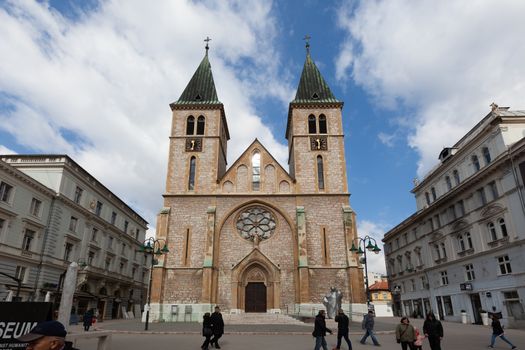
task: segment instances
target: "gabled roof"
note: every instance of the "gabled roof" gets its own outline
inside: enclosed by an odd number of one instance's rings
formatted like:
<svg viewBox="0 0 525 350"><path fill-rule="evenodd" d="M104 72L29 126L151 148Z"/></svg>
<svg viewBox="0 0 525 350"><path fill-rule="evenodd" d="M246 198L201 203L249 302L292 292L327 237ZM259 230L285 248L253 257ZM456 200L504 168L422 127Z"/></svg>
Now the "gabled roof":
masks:
<svg viewBox="0 0 525 350"><path fill-rule="evenodd" d="M306 58L300 80L297 90L295 98L291 103L330 103L339 102L332 93L328 85L322 76L320 72L311 58L310 54L308 51Z"/></svg>
<svg viewBox="0 0 525 350"><path fill-rule="evenodd" d="M217 94L215 86L210 63L208 59L208 54L206 53L200 64L179 99L171 105L195 105L193 104L201 105L220 104Z"/></svg>
<svg viewBox="0 0 525 350"><path fill-rule="evenodd" d="M235 171L236 168L240 161L253 146L256 145L261 148L261 152L263 152L269 155L270 157L286 175L288 175L290 181L295 182L295 179L290 176L290 175L273 156L262 144L256 137L254 140L245 150L232 164L227 170L219 181L220 182L227 177L230 172Z"/></svg>
<svg viewBox="0 0 525 350"><path fill-rule="evenodd" d="M388 282L386 281L378 281L370 286L369 289L370 290L388 291L389 289Z"/></svg>

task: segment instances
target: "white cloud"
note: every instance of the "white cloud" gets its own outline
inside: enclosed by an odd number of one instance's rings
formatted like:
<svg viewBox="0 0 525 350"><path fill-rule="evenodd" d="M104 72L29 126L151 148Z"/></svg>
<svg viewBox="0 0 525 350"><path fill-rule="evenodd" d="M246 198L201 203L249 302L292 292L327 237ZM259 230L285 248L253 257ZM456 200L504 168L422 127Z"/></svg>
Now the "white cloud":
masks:
<svg viewBox="0 0 525 350"><path fill-rule="evenodd" d="M16 152L15 151L8 148L2 145L0 145L0 154L8 155L9 154L16 154Z"/></svg>
<svg viewBox="0 0 525 350"><path fill-rule="evenodd" d="M204 55L204 37L212 37L210 57L219 98L225 105L232 141L228 148L230 164L257 136L282 164L286 165L286 146L278 142L256 113L251 98L269 96L288 101L292 89L282 77L279 56L271 47L277 32L271 2L241 1L202 2L184 1L156 1L154 6L147 2L114 0L101 3L92 11L81 14L75 22L65 18L47 4L29 1L11 1L0 6L0 50L2 57L0 70L0 102L13 108L0 110L0 129L13 135L18 143L37 152L67 153L109 188L132 206L154 226L156 211L161 207L165 181L171 113L168 105L179 97Z"/></svg>
<svg viewBox="0 0 525 350"><path fill-rule="evenodd" d="M525 11L525 2L516 0L495 1L476 1L466 0L449 2L428 0L415 2L406 0L388 1L361 1L356 5L348 1L342 4L338 23L348 33L336 61L338 78L343 81L351 78L366 89L382 107L394 109L406 108L412 111L412 128L409 132L408 143L419 152L418 176L423 176L437 161L437 157L443 146L450 146L489 112L489 104L494 101L501 106L510 106L514 109L524 109L525 46L520 45L525 34L525 22L521 16Z"/></svg>
<svg viewBox="0 0 525 350"><path fill-rule="evenodd" d="M389 134L382 132L381 131L378 135L379 140L384 144L389 147L393 147L395 143L396 134Z"/></svg>
<svg viewBox="0 0 525 350"><path fill-rule="evenodd" d="M379 273L386 274L386 269L385 264L383 244L380 240L383 238L384 234L388 228L388 225L380 223L376 223L366 220L356 222L358 227L357 229L358 236L363 238L368 235L369 236L376 240L377 245L381 248L381 253L380 251L378 255L371 252L367 252L367 267L369 272L375 272Z"/></svg>

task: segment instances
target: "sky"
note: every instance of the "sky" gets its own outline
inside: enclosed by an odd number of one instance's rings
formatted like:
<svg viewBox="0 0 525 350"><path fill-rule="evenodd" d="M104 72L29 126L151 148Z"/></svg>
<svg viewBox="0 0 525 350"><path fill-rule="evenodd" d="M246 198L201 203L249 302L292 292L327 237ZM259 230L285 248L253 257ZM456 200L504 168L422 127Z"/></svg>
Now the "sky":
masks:
<svg viewBox="0 0 525 350"><path fill-rule="evenodd" d="M525 2L520 0L424 0L416 1L392 0L212 1L158 0L58 1L0 0L0 154L66 153L150 222L150 233L155 231L155 217L161 206L165 183L171 115L169 104L178 99L204 55L204 38L211 37L209 55L219 99L224 104L231 138L228 145L228 164L232 163L256 137L287 170L287 148L284 136L289 102L294 98L305 57L304 35L310 35L311 55L336 97L344 102L343 119L350 200L358 219L358 235L375 237L379 244L383 234L415 212L415 200L411 192L414 178L421 179L437 162L440 149L452 145L490 111L491 102L514 109L525 109L525 46L522 41L525 36ZM383 253L369 258L369 271L385 272Z"/></svg>

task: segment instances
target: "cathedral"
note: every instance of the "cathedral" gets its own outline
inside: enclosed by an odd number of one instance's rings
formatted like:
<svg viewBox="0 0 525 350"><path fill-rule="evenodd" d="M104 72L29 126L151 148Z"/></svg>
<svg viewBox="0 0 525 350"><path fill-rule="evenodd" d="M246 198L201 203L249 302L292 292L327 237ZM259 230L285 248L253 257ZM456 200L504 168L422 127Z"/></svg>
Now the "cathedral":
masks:
<svg viewBox="0 0 525 350"><path fill-rule="evenodd" d="M307 44L307 53L295 98L289 105L285 136L289 149L288 171L280 165L259 140L255 139L236 161L227 167L227 149L230 138L227 115L216 91L207 48L205 56L178 100L170 104L172 116L167 177L162 209L157 217L156 238L166 241L170 251L158 259L152 273L150 317L155 321L200 320L203 313L211 311L216 304L226 313L282 313L310 316L323 307L323 298L332 286L343 292L343 308L348 312L366 310L362 268L357 255L349 250L357 236L355 215L349 202L342 117L343 102L335 97L312 59Z"/></svg>

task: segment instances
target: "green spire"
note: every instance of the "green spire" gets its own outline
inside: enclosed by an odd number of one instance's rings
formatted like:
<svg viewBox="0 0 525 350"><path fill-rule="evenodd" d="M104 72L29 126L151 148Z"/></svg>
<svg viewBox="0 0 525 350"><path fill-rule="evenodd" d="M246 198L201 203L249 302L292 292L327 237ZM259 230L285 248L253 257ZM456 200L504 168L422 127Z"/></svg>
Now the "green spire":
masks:
<svg viewBox="0 0 525 350"><path fill-rule="evenodd" d="M332 93L326 82L320 72L311 58L309 50L309 45L307 42L307 55L296 94L295 98L291 103L314 103L319 102L323 103L332 102L339 102Z"/></svg>
<svg viewBox="0 0 525 350"><path fill-rule="evenodd" d="M221 102L218 99L213 77L210 63L208 59L208 47L206 47L206 53L204 57L196 71L180 97L177 102L172 105L208 104L217 104Z"/></svg>

